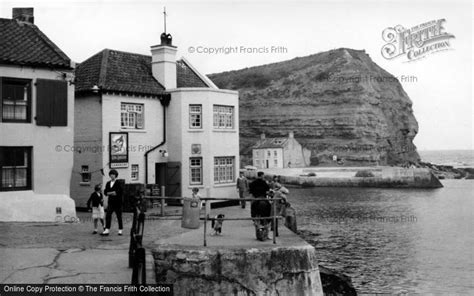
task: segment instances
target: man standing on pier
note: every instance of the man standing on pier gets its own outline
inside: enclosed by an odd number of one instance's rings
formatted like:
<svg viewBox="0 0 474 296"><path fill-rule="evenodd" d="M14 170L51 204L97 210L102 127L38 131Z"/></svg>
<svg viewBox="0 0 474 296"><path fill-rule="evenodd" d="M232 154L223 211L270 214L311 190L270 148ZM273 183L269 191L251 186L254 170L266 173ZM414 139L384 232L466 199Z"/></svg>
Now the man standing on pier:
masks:
<svg viewBox="0 0 474 296"><path fill-rule="evenodd" d="M266 198L266 195L270 188L266 181L264 179L264 172L258 172L258 178L251 183L249 187L249 192L256 198ZM259 216L262 217L266 217L270 216L271 212L271 204L267 201L254 201L251 205L251 217Z"/></svg>
<svg viewBox="0 0 474 296"><path fill-rule="evenodd" d="M239 177L237 180L237 190L239 193L239 198L243 199L244 197L245 199L245 194L248 190L249 184L248 186L248 181L244 175L243 171L242 173L241 171ZM240 202L243 209L245 209L246 205L246 201L245 200Z"/></svg>

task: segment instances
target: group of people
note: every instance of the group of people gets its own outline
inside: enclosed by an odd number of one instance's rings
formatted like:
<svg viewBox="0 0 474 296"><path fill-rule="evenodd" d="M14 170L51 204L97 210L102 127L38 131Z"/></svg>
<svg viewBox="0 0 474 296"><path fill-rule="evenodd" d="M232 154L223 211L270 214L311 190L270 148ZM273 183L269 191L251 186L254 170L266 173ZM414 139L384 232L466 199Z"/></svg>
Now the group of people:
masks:
<svg viewBox="0 0 474 296"><path fill-rule="evenodd" d="M288 189L282 186L280 180L279 176L274 176L270 182L266 181L263 172L257 172L257 179L256 179L250 183L249 182L241 171L239 178L237 180L237 188L240 198L245 198L245 194L248 192L255 198L265 198L265 200L257 200L251 202L251 218L260 217L270 217L275 213L272 213L272 206L269 200L270 198L280 199L275 205L277 215L282 215L287 203L287 196L289 193ZM265 220L255 221L256 226L263 226L268 228L271 219ZM246 208L246 202L241 200L241 207Z"/></svg>
<svg viewBox="0 0 474 296"><path fill-rule="evenodd" d="M106 236L110 234L112 215L115 211L118 223L118 235L123 235L122 207L123 191L122 184L117 180L118 172L113 169L109 172L110 181L107 182L103 194L102 191L102 184L97 184L87 203L87 207L92 210L92 217L94 225L94 229L93 234L97 234L99 221L102 225L103 231L101 235ZM274 176L270 182L265 181L264 172L258 172L257 179L250 183L241 171L236 183L240 198L245 198L247 192L251 194L254 198L265 198L265 200L256 200L251 203L251 217L268 217L273 216L271 202L266 198L278 198L282 199L276 204L276 214L281 215L287 202L288 189L282 186L278 176ZM193 197L199 198L198 188L193 188ZM104 196L108 197L107 211L104 210ZM269 220L260 220L264 226L269 225ZM246 201L242 199L241 204L242 209L246 207Z"/></svg>
<svg viewBox="0 0 474 296"><path fill-rule="evenodd" d="M123 235L122 207L123 191L122 184L117 181L118 173L116 170L112 169L109 173L110 181L107 182L103 194L102 191L102 184L97 184L87 203L87 208L92 209L92 217L94 225L93 235L98 233L98 223L101 222L103 231L100 235L107 236L110 234L112 215L115 212L118 222L118 235ZM104 195L108 197L108 202L106 214L104 212ZM104 214L105 216L105 225L104 222Z"/></svg>

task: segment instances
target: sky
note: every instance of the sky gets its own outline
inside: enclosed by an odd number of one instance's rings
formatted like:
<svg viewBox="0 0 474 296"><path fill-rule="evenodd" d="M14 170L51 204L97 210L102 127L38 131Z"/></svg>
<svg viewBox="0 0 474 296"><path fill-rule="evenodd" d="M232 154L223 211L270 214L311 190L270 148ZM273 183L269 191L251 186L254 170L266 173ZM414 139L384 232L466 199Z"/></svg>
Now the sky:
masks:
<svg viewBox="0 0 474 296"><path fill-rule="evenodd" d="M178 57L184 56L202 73L207 74L238 69L291 59L341 47L365 50L378 65L397 77L409 77L400 82L413 103L413 109L419 125L419 132L414 141L419 150L474 149L474 112L472 86L473 82L473 5L470 0L450 1L415 0L411 1L242 1L170 1L130 0L114 1L42 0L18 1L2 0L0 4L0 18L11 18L12 7L34 7L35 24L74 61L79 63L105 48L150 55L150 46L160 43L159 36L164 31L163 6L167 12L167 32L172 34L174 45L178 46ZM384 58L380 51L386 43L382 38L382 32L387 28L399 25L410 28L438 19L445 19L443 25L444 31L455 36L449 39L449 49L426 55L423 59L407 62L406 55L391 59Z"/></svg>

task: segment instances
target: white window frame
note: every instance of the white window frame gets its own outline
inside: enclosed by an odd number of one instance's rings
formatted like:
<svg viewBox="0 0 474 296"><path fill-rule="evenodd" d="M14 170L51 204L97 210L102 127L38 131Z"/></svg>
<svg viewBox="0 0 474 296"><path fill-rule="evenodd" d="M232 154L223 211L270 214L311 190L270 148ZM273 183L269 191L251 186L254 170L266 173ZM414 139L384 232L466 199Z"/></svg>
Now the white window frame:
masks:
<svg viewBox="0 0 474 296"><path fill-rule="evenodd" d="M198 104L192 104L190 105L189 106L189 128L192 129L202 129L202 105ZM196 121L200 122L197 125Z"/></svg>
<svg viewBox="0 0 474 296"><path fill-rule="evenodd" d="M144 129L144 116L145 112L144 104L126 103L122 102L121 105L120 121L122 129Z"/></svg>
<svg viewBox="0 0 474 296"><path fill-rule="evenodd" d="M191 157L189 160L189 181L190 185L202 185L203 183L203 162L202 157ZM193 161L199 161L199 163L195 162L193 164ZM196 175L199 178L195 178Z"/></svg>
<svg viewBox="0 0 474 296"><path fill-rule="evenodd" d="M132 164L131 167L131 180L134 181L138 181L139 179L139 165L137 164Z"/></svg>
<svg viewBox="0 0 474 296"><path fill-rule="evenodd" d="M234 106L220 105L214 105L213 108L213 127L216 129L234 129Z"/></svg>
<svg viewBox="0 0 474 296"><path fill-rule="evenodd" d="M0 179L0 191L3 191L31 189L31 185L29 183L29 175L32 176L31 165L29 162L29 154L32 153L25 150L23 157L23 165L19 165L9 166L4 165L0 166L0 170L2 170L2 178L5 176L3 174L7 171L13 172L12 176L14 181L13 185L8 186L3 184L4 180ZM19 174L19 171L24 172Z"/></svg>
<svg viewBox="0 0 474 296"><path fill-rule="evenodd" d="M214 184L224 184L231 183L235 182L235 156L225 156L223 157L214 157Z"/></svg>
<svg viewBox="0 0 474 296"><path fill-rule="evenodd" d="M81 168L81 182L84 183L90 183L91 181L91 173L88 165L82 165ZM87 179L89 180L86 180Z"/></svg>

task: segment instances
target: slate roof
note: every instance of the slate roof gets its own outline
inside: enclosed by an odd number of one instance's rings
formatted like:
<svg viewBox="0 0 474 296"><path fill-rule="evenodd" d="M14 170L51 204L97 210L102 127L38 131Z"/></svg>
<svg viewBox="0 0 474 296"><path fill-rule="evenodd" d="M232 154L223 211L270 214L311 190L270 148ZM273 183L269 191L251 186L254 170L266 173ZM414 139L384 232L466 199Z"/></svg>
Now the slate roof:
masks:
<svg viewBox="0 0 474 296"><path fill-rule="evenodd" d="M183 87L208 87L208 86L184 61L180 60L178 60L176 64L177 64L177 86L178 88Z"/></svg>
<svg viewBox="0 0 474 296"><path fill-rule="evenodd" d="M267 138L259 140L255 145L254 145L250 148L254 149L258 149L275 148L284 148L286 145L288 141L288 138Z"/></svg>
<svg viewBox="0 0 474 296"><path fill-rule="evenodd" d="M0 18L0 64L7 64L62 69L71 69L71 61L47 36L42 33L36 25L26 22L9 19Z"/></svg>
<svg viewBox="0 0 474 296"><path fill-rule="evenodd" d="M89 91L95 85L99 86L102 91L155 96L163 94L166 89L152 76L151 60L151 56L125 52L108 49L104 49L77 66L75 74L75 89L77 93ZM177 61L177 87L210 87L183 61Z"/></svg>

